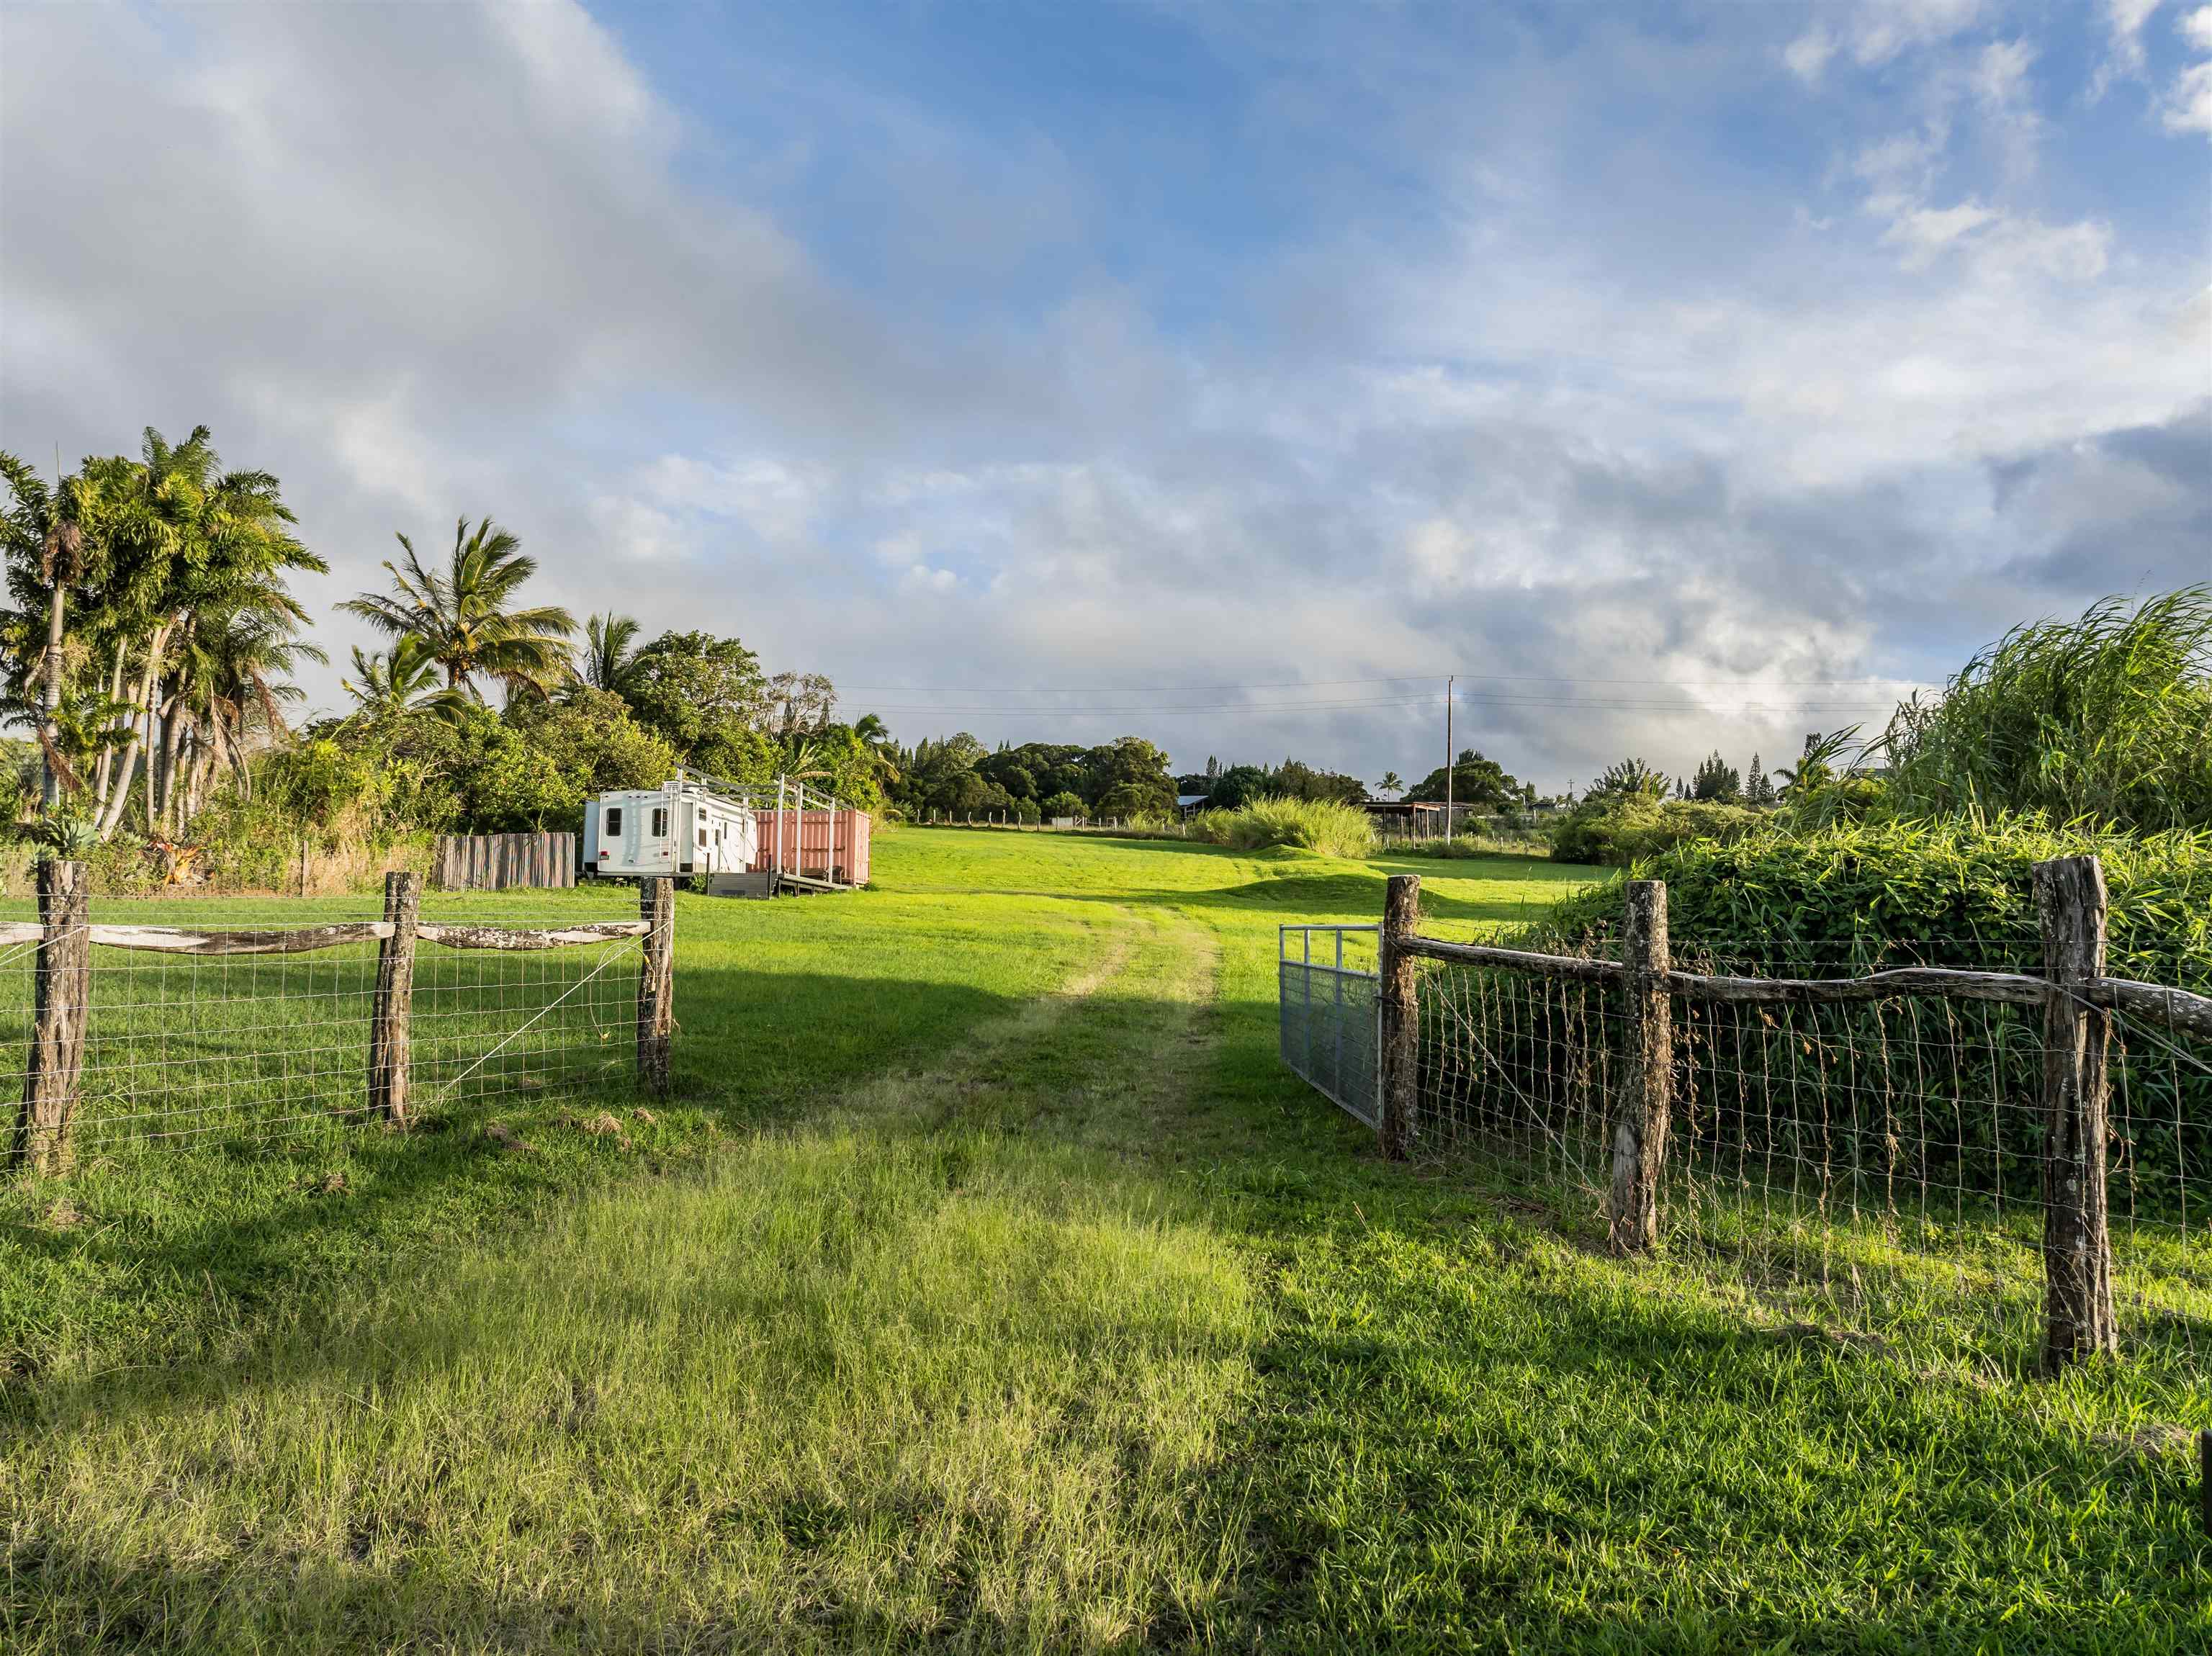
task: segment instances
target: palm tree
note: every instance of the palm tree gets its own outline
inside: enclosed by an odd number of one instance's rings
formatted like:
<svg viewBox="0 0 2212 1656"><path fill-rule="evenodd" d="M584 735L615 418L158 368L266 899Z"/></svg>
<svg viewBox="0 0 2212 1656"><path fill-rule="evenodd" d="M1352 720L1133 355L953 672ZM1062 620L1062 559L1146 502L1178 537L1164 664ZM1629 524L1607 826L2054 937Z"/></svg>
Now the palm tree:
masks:
<svg viewBox="0 0 2212 1656"><path fill-rule="evenodd" d="M32 468L12 454L0 452L0 477L9 488L13 503L0 519L0 539L9 557L10 571L28 590L18 595L35 604L43 587L46 629L45 647L35 653L23 647L11 652L20 682L9 683L7 693L32 717L43 755L42 806L51 811L58 805L66 764L57 744L58 710L64 695L66 603L70 588L84 579L90 549L83 524L93 510L91 488L82 476L59 480L50 492ZM35 699L29 693L28 683L34 676L40 685Z"/></svg>
<svg viewBox="0 0 2212 1656"><path fill-rule="evenodd" d="M119 744L135 707L107 695L102 685L82 683L64 686L61 701L48 710L36 684L28 695L13 691L0 699L0 718L38 721L45 772L53 779L60 796L72 796L84 792L92 761Z"/></svg>
<svg viewBox="0 0 2212 1656"><path fill-rule="evenodd" d="M1639 757L1631 757L1609 766L1590 788L1592 797L1603 796L1664 798L1670 779Z"/></svg>
<svg viewBox="0 0 2212 1656"><path fill-rule="evenodd" d="M228 768L243 790L252 787L246 749L257 728L265 736L281 736L286 728L282 707L302 700L302 694L288 678L300 660L326 661L325 651L295 635L303 619L286 593L280 603L258 593L227 614L202 616L192 630L178 672L176 701L183 713L183 732L167 766L166 785L157 808L180 834L204 803L218 768Z"/></svg>
<svg viewBox="0 0 2212 1656"><path fill-rule="evenodd" d="M343 687L356 698L360 713L374 721L415 708L435 689L439 667L424 640L408 635L396 640L389 651L367 653L356 646L351 652L354 677L340 681Z"/></svg>
<svg viewBox="0 0 2212 1656"><path fill-rule="evenodd" d="M207 428L198 427L178 446L147 428L140 461L117 458L86 463L85 475L102 488L103 573L100 628L115 651L112 688L120 694L123 671L136 644L139 670L129 700L137 710L95 824L105 837L118 828L129 802L139 751L147 755L144 810L148 828L168 808L176 778L190 656L197 628L218 631L241 615L263 614L285 635L306 619L283 583L286 570L327 573L327 564L297 541L275 476L256 470L222 472Z"/></svg>
<svg viewBox="0 0 2212 1656"><path fill-rule="evenodd" d="M1817 732L1808 734L1804 751L1796 767L1777 767L1771 775L1780 784L1780 793L1785 798L1799 798L1835 779L1837 762L1844 757L1860 727L1854 725L1824 736Z"/></svg>
<svg viewBox="0 0 2212 1656"><path fill-rule="evenodd" d="M580 679L592 688L622 695L634 686L637 651L634 645L641 628L635 619L610 612L588 617L585 624L585 648Z"/></svg>
<svg viewBox="0 0 2212 1656"><path fill-rule="evenodd" d="M511 696L519 690L541 695L571 670L568 640L575 623L567 610L555 606L512 607L519 590L538 570L535 560L521 553L518 538L485 517L471 531L465 519L459 520L447 569L426 568L405 535L395 536L405 552L404 564L385 561L397 591L394 595L364 593L339 605L392 639L419 638L446 676L447 688L477 696L478 675L496 678Z"/></svg>
<svg viewBox="0 0 2212 1656"><path fill-rule="evenodd" d="M1386 794L1395 795L1403 792L1405 786L1402 780L1395 771L1386 771L1378 786L1378 791Z"/></svg>
<svg viewBox="0 0 2212 1656"><path fill-rule="evenodd" d="M870 713L861 716L852 726L854 733L867 753L872 764L884 778L886 789L901 780L901 769L896 759L899 750L884 723L878 715Z"/></svg>

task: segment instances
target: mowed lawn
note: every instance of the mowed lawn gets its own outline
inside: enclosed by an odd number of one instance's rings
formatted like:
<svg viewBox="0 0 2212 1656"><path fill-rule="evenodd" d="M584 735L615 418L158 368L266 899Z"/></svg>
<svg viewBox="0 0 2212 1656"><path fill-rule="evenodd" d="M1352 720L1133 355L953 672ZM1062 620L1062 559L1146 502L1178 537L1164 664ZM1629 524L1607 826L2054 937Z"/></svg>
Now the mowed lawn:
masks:
<svg viewBox="0 0 2212 1656"><path fill-rule="evenodd" d="M2160 1419L2123 1369L2044 1387L1920 1371L1861 1344L1778 1331L1680 1271L1611 1262L1474 1164L1408 1168L1377 1161L1364 1130L1281 1070L1274 1057L1276 925L1377 915L1387 871L1421 872L1437 932L1470 937L1529 915L1583 876L1538 860L1351 863L1163 843L915 829L884 836L871 892L776 903L679 900L679 1099L642 1115L625 1095L447 1104L404 1137L331 1121L260 1138L99 1157L69 1187L19 1186L0 1212L0 1511L7 1526L0 1648L10 1652L1114 1650L2197 1652L2212 1647L2212 1575L2184 1459L2124 1447Z"/></svg>

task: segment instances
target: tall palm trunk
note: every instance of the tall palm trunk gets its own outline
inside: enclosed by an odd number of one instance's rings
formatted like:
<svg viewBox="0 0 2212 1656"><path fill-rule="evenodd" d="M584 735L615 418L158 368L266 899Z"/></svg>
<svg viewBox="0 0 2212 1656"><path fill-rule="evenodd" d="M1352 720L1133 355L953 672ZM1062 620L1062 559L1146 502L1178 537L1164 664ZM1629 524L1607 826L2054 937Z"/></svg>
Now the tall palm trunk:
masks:
<svg viewBox="0 0 2212 1656"><path fill-rule="evenodd" d="M98 831L103 840L111 837L120 825L129 804L142 750L151 747L158 715L159 667L171 629L166 622L156 628L147 642L145 665L134 687L132 699L137 711L114 774L108 800L98 821Z"/></svg>
<svg viewBox="0 0 2212 1656"><path fill-rule="evenodd" d="M165 828L181 829L178 780L179 749L189 710L185 707L190 649L195 628L195 617L188 613L177 623L176 636L185 658L180 662L177 671L167 678L167 696L161 711L158 761L149 779L148 810L150 833L157 822Z"/></svg>
<svg viewBox="0 0 2212 1656"><path fill-rule="evenodd" d="M96 810L102 809L107 796L113 761L112 744L103 744L99 754L90 796ZM111 706L120 699L123 692L125 657L125 644L118 640L107 688L107 699Z"/></svg>
<svg viewBox="0 0 2212 1656"><path fill-rule="evenodd" d="M46 761L42 768L41 804L51 813L60 799L60 780L52 755L57 752L58 713L61 698L63 668L62 655L67 586L57 573L50 609L47 648L42 698L41 726Z"/></svg>
<svg viewBox="0 0 2212 1656"><path fill-rule="evenodd" d="M187 713L182 686L171 692L161 715L156 779L149 810L166 828L182 828L181 818L177 810L179 800L178 777Z"/></svg>
<svg viewBox="0 0 2212 1656"><path fill-rule="evenodd" d="M194 716L184 821L180 827L198 817L207 802L217 760L217 744L220 729L220 713L212 708L206 713Z"/></svg>
<svg viewBox="0 0 2212 1656"><path fill-rule="evenodd" d="M97 833L103 840L111 837L121 822L135 779L143 739L143 722L135 714L127 728L127 738L123 747L115 754L107 794L96 822ZM143 676L131 685L132 705L143 708Z"/></svg>

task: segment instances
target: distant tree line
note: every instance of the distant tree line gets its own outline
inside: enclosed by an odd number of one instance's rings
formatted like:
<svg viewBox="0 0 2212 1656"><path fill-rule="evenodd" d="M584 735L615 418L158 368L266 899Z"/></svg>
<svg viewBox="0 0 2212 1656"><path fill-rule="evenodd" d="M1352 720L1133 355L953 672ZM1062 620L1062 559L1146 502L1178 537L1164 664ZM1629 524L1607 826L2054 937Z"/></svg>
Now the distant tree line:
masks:
<svg viewBox="0 0 2212 1656"><path fill-rule="evenodd" d="M745 783L796 774L865 809L880 806L895 769L881 721L839 722L835 686L819 673L770 673L738 639L683 630L641 642L635 621L610 613L578 627L566 610L528 600L538 565L489 518L459 523L447 555L427 559L404 534L385 590L360 593L340 606L384 635L385 648L352 652L349 712L293 728L298 665L327 658L306 634L307 615L289 582L329 566L302 543L276 476L222 465L205 427L175 443L149 428L137 456L92 456L52 481L19 458L0 452L0 545L9 604L0 613L0 719L32 734L4 753L19 817L46 840L74 849L227 840L240 857L290 844L301 830L339 836L573 827L588 796L611 788L659 786L680 763Z"/></svg>
<svg viewBox="0 0 2212 1656"><path fill-rule="evenodd" d="M1059 817L1109 817L1121 819L1166 815L1176 808L1176 789L1164 751L1144 738L1128 735L1097 746L1043 743L1002 743L994 750L967 732L888 749L893 772L888 783L891 801L910 815L933 813L1029 822Z"/></svg>

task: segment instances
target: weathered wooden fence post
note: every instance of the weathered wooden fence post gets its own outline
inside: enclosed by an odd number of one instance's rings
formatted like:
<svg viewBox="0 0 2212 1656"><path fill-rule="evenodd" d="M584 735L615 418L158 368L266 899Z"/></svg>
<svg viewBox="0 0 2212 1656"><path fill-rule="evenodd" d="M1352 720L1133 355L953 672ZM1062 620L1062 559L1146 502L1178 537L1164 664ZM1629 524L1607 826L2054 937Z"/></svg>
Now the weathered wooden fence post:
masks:
<svg viewBox="0 0 2212 1656"><path fill-rule="evenodd" d="M1417 875L1390 876L1387 884L1385 909L1379 936L1379 974L1377 1071L1377 1139L1382 1154L1397 1160L1409 1156L1416 1142L1419 1079L1418 960L1404 948L1405 942L1418 933L1420 880Z"/></svg>
<svg viewBox="0 0 2212 1656"><path fill-rule="evenodd" d="M669 1089L671 1048L674 1022L672 1009L674 919L673 880L664 876L641 881L641 916L647 924L639 987L637 1023L637 1063L640 1084L657 1095L665 1095Z"/></svg>
<svg viewBox="0 0 2212 1656"><path fill-rule="evenodd" d="M397 1130L408 1125L412 979L420 907L421 877L410 871L395 870L386 873L384 918L393 926L392 936L380 940L371 1034L368 1083L368 1106L370 1116Z"/></svg>
<svg viewBox="0 0 2212 1656"><path fill-rule="evenodd" d="M2046 1331L2043 1368L2051 1374L2095 1354L2117 1355L2118 1338L2108 1223L2107 1150L2109 1014L2089 1003L2081 989L2105 975L2106 894L2100 864L2094 857L2069 857L2037 864L2033 873L2048 988L2045 1005L2044 1101L2046 1131L2044 1193Z"/></svg>
<svg viewBox="0 0 2212 1656"><path fill-rule="evenodd" d="M91 985L88 883L82 863L49 858L38 865L38 889L41 937L37 948L34 981L34 1022L22 1101L10 1148L9 1167L52 1176L66 1174L74 1161L73 1127L81 1093Z"/></svg>
<svg viewBox="0 0 2212 1656"><path fill-rule="evenodd" d="M1615 1111L1608 1219L1609 1243L1614 1253L1638 1253L1654 1248L1658 1241L1659 1193L1671 1105L1672 1064L1671 1007L1664 980L1671 965L1665 886L1656 881L1632 881L1626 885L1624 934L1626 1015L1626 1085Z"/></svg>

